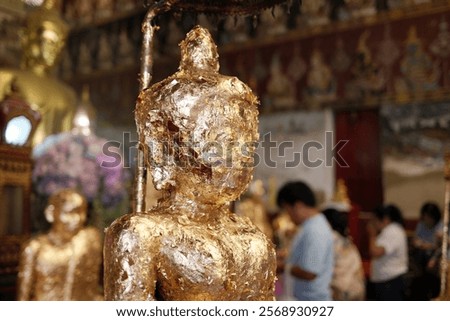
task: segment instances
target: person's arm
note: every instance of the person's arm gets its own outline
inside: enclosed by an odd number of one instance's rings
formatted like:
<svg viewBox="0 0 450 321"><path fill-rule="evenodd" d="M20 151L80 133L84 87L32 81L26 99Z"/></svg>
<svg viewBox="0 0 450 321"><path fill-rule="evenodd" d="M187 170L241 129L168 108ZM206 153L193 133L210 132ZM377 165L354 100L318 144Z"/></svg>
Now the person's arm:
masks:
<svg viewBox="0 0 450 321"><path fill-rule="evenodd" d="M309 272L296 265L293 265L290 270L290 274L300 279L309 281L314 280L317 276L316 274Z"/></svg>
<svg viewBox="0 0 450 321"><path fill-rule="evenodd" d="M301 246L297 249L298 253L298 259L293 261L289 273L296 278L307 281L312 281L327 268L327 261L326 259L332 249L333 244L332 235L327 233L332 233L331 231L327 232L316 228L305 233L302 239Z"/></svg>
<svg viewBox="0 0 450 321"><path fill-rule="evenodd" d="M419 222L417 225L412 243L413 246L418 249L423 250L431 250L435 248L436 244L433 242L429 242L424 240L424 230L425 228L422 222Z"/></svg>
<svg viewBox="0 0 450 321"><path fill-rule="evenodd" d="M418 240L420 241L416 242L416 247L423 250L432 250L436 248L436 245L433 243L427 242L422 240Z"/></svg>
<svg viewBox="0 0 450 321"><path fill-rule="evenodd" d="M385 251L384 247L376 245L376 236L370 235L369 236L369 252L371 257L373 258L377 258L382 256L385 255Z"/></svg>
<svg viewBox="0 0 450 321"><path fill-rule="evenodd" d="M369 239L369 253L372 258L377 258L382 256L385 255L385 251L384 247L380 246L378 246L376 242L377 236L377 231L373 223L369 222L367 226L367 230Z"/></svg>

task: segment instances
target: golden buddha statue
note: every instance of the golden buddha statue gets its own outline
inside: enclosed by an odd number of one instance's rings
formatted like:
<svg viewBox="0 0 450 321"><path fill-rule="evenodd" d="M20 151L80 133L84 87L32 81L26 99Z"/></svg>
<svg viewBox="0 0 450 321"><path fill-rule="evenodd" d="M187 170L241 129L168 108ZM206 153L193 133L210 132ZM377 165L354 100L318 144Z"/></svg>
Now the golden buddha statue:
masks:
<svg viewBox="0 0 450 321"><path fill-rule="evenodd" d="M8 93L15 78L18 90L25 100L36 110L40 112L42 118L33 138L33 145L40 143L48 135L70 130L72 125L72 119L75 111L77 100L75 92L68 86L62 83L51 74L52 69L55 65L65 44L68 31L68 27L60 17L57 11L59 0L45 0L41 6L27 15L25 27L21 35L23 54L20 70L12 69L0 69L0 102Z"/></svg>
<svg viewBox="0 0 450 321"><path fill-rule="evenodd" d="M51 196L45 211L46 218L52 225L48 233L36 236L27 242L24 246L20 261L18 280L18 300L56 301L69 300L98 300L102 298L99 288L99 283L101 263L101 239L99 231L92 227L83 227L87 217L87 203L85 198L75 190L69 189L64 189Z"/></svg>
<svg viewBox="0 0 450 321"><path fill-rule="evenodd" d="M163 196L152 210L144 213L132 213L117 219L106 231L104 250L105 282L105 300L274 300L274 292L276 261L273 245L263 233L253 225L248 218L240 217L230 211L230 202L236 200L244 191L251 181L253 168L253 156L258 135L257 100L250 88L236 78L220 75L217 49L207 29L195 27L181 44L182 59L178 72L164 80L141 92L136 106L136 120L139 134L144 136L148 149L147 165L150 169L155 187L162 191Z"/></svg>

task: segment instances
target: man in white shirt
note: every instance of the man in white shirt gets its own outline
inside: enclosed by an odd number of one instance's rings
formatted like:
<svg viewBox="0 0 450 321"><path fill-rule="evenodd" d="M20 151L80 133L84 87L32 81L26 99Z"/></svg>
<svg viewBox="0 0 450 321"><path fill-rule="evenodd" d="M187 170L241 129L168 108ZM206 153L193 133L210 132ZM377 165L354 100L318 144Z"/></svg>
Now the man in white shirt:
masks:
<svg viewBox="0 0 450 321"><path fill-rule="evenodd" d="M372 260L370 281L374 284L375 299L383 301L404 300L404 275L408 269L408 256L407 237L403 225L403 219L400 210L393 205L378 208L374 211L375 217L368 225L369 245L369 249Z"/></svg>

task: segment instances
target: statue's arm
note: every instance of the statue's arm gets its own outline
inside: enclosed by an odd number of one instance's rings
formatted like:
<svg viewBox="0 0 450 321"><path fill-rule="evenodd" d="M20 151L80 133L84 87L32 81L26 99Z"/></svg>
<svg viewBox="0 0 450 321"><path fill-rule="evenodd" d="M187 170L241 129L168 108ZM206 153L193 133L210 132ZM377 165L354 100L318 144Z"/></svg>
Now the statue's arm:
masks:
<svg viewBox="0 0 450 321"><path fill-rule="evenodd" d="M22 251L20 258L18 278L18 294L17 299L20 301L27 301L32 299L33 293L33 286L35 279L35 271L36 257L39 250L39 242L36 240L32 240L26 244Z"/></svg>
<svg viewBox="0 0 450 321"><path fill-rule="evenodd" d="M132 301L155 300L156 283L157 279L155 257L151 250L153 244L149 244L147 239L131 228L120 230L114 224L107 230L104 245L104 284L105 300L124 301Z"/></svg>

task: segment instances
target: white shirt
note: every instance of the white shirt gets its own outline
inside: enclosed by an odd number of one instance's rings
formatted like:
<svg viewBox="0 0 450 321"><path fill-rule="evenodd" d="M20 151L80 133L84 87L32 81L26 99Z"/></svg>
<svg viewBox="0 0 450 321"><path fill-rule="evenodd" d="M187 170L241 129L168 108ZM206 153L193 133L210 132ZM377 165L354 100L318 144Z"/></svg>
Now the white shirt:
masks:
<svg viewBox="0 0 450 321"><path fill-rule="evenodd" d="M390 280L407 272L408 268L407 237L405 231L401 225L397 223L391 223L386 226L376 238L376 245L384 248L385 254L372 260L371 273L371 282L382 282Z"/></svg>

